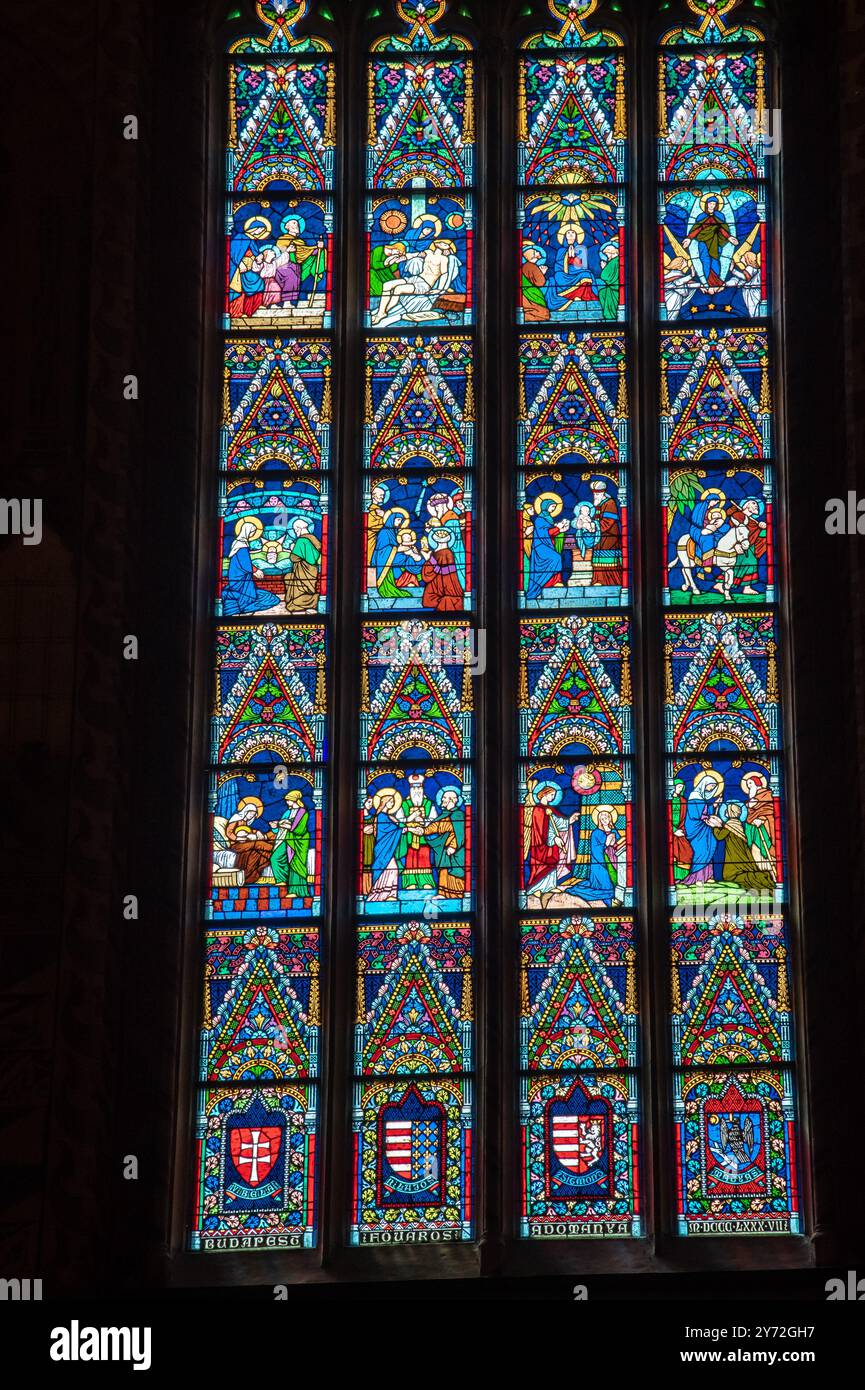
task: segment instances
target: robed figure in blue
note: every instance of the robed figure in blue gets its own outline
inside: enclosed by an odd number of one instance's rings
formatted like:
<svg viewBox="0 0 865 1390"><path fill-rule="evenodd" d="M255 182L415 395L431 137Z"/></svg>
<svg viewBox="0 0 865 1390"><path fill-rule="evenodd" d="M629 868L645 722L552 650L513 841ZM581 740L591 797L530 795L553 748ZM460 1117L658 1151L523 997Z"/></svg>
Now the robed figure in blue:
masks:
<svg viewBox="0 0 865 1390"><path fill-rule="evenodd" d="M716 817L724 789L723 779L715 772L707 770L702 772L695 780L686 803L683 825L685 836L693 851L693 858L689 874L682 880L683 884L705 883L714 880L713 861L719 843L708 818Z"/></svg>
<svg viewBox="0 0 865 1390"><path fill-rule="evenodd" d="M529 521L530 532L527 537L528 555L528 569L526 595L528 599L541 599L547 585L555 579L561 580L563 563L561 550L563 542L562 533L569 527L569 521L557 522L557 518L562 509L562 500L553 494L544 494L535 501L535 514Z"/></svg>
<svg viewBox="0 0 865 1390"><path fill-rule="evenodd" d="M235 538L229 553L226 581L222 592L222 611L225 616L265 612L280 606L281 598L270 591L255 584L255 576L250 550L250 544L262 534L263 526L259 518L250 516L240 520L235 527Z"/></svg>

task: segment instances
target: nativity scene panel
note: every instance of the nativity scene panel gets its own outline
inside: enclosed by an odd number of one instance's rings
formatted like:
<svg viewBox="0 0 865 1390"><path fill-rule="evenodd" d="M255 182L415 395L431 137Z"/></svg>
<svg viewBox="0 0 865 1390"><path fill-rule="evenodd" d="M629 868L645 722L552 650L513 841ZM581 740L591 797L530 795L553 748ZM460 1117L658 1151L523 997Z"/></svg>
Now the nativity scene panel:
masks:
<svg viewBox="0 0 865 1390"><path fill-rule="evenodd" d="M220 480L221 579L216 606L221 617L260 616L272 619L325 612L327 605L329 488L327 478L277 480L266 478L247 479L234 476Z"/></svg>
<svg viewBox="0 0 865 1390"><path fill-rule="evenodd" d="M473 502L471 474L426 473L410 470L383 478L380 474L366 474L364 480L364 543L363 606L367 612L422 609L430 613L458 612L472 608L474 579L472 514Z"/></svg>

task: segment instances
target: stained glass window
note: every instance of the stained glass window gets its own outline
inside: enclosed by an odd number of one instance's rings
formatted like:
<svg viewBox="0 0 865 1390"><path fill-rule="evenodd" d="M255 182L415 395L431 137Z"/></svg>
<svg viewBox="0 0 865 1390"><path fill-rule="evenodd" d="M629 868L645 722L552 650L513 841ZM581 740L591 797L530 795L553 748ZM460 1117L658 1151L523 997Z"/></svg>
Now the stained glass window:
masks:
<svg viewBox="0 0 865 1390"><path fill-rule="evenodd" d="M777 359L765 321L772 310L771 244L779 235L767 158L766 109L772 62L761 30L735 21L734 5L689 0L690 20L662 35L658 56L658 148L660 467L664 521L664 722L668 810L671 995L678 1228L680 1235L797 1233L801 1222L798 1191L784 814L783 727L779 680L784 641L774 554Z"/></svg>
<svg viewBox="0 0 865 1390"><path fill-rule="evenodd" d="M473 276L474 156L474 69L467 40L437 27L445 6L412 1L395 7L405 29L376 38L367 65L363 549L359 581L362 667L357 805L357 1023L355 1032L351 1241L359 1245L466 1240L473 1235L474 1021L474 615L477 601L473 508L476 343L473 330L477 289Z"/></svg>
<svg viewBox="0 0 865 1390"><path fill-rule="evenodd" d="M631 574L628 518L630 321L628 261L629 203L626 54L619 34L586 26L594 5L550 4L555 28L528 38L519 57L517 101L519 271L518 324L519 419L517 436L519 580L519 886L520 925L521 1235L536 1238L631 1236L640 1234L638 1030L634 869Z"/></svg>
<svg viewBox="0 0 865 1390"><path fill-rule="evenodd" d="M796 1135L795 961L785 800L787 646L779 506L777 187L762 121L776 81L772 46L733 0L682 0L648 42L627 5L537 0L500 23L513 62L496 72L468 4L407 0L331 13L304 0L259 0L256 33L228 41L219 278L220 432L211 471L207 767L202 800L207 848L201 911L193 1250L355 1248L345 1258L378 1261L370 1247L468 1245L497 1222L476 1200L488 1174L503 1172L501 1223L541 1262L551 1241L676 1236L797 1234L802 1228ZM491 695L483 678L489 641L503 688ZM488 1118L498 1082L510 1089L500 1126ZM491 138L498 111L512 112L500 149Z"/></svg>
<svg viewBox="0 0 865 1390"><path fill-rule="evenodd" d="M216 488L216 584L211 707L207 897L204 907L204 981L199 1053L193 1250L304 1248L316 1243L321 948L328 779L329 533L333 348L331 340L335 100L333 63L328 42L297 31L307 4L265 0L256 7L262 31L231 42L227 68L228 116L225 168L225 253L223 273L223 396Z"/></svg>

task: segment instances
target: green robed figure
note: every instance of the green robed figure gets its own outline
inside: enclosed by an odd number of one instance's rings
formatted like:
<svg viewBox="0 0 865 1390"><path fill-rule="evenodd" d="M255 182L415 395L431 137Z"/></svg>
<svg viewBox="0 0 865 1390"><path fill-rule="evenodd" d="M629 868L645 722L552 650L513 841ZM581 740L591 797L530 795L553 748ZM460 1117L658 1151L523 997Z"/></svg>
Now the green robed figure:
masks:
<svg viewBox="0 0 865 1390"><path fill-rule="evenodd" d="M288 811L274 827L277 833L276 842L270 861L270 868L277 884L284 884L292 897L309 896L310 884L307 868L307 861L310 844L309 814L304 806L301 791L292 788L284 797Z"/></svg>

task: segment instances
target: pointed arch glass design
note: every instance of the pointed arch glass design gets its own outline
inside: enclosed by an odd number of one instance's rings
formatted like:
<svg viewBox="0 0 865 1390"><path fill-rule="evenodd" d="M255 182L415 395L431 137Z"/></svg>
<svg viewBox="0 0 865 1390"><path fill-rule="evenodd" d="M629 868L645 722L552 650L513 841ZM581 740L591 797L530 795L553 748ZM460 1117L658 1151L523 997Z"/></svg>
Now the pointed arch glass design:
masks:
<svg viewBox="0 0 865 1390"><path fill-rule="evenodd" d="M658 54L658 149L660 457L664 528L664 690L669 832L669 892L678 1229L681 1235L793 1234L800 1230L785 837L779 585L774 556L776 452L775 391L777 364L766 320L772 309L771 248L776 226L766 108L772 55L759 28L736 21L737 0L688 0L689 19L662 36Z"/></svg>
<svg viewBox="0 0 865 1390"><path fill-rule="evenodd" d="M674 1146L655 1155L674 1190L680 1236L799 1233L793 969L786 842L783 576L776 559L778 457L774 150L764 123L774 79L772 47L736 0L689 0L656 45L656 275L644 286L634 260L630 50L599 0L549 0L547 29L525 39L517 52L515 263L511 269L517 399L513 527L518 838L511 848L519 957L520 1237L533 1240L642 1236L641 916L637 797L668 816L661 930L668 945ZM479 843L475 675L484 673L477 510L487 477L476 461L484 346L476 331L485 292L477 234L476 52L445 0L395 0L393 31L377 9L364 69L363 186L357 443L363 541L355 609L339 617L360 658L350 846L354 988L351 1027L350 1208L342 1216L354 1246L466 1242L475 1238ZM196 1251L312 1248L317 1243L323 956L331 907L325 866L330 786L334 425L337 193L335 59L329 39L310 36L309 0L259 0L259 30L228 45L221 302L222 401L214 490L206 893L199 928L204 973L196 1073L195 1193L189 1244ZM663 706L664 789L638 786L634 685L636 617L631 475L639 454L660 479L662 548L660 682L647 696ZM658 368L658 415L634 447L630 402L647 371ZM654 305L656 337L635 354L637 303ZM509 618L504 586L490 607Z"/></svg>
<svg viewBox="0 0 865 1390"><path fill-rule="evenodd" d="M634 907L630 551L628 519L629 457L628 148L625 51L617 32L586 27L596 2L576 6L549 0L554 27L525 41L519 60L517 102L519 289L517 309L519 394L517 438L519 575L519 696L520 909L521 1235L533 1239L640 1235L638 1033Z"/></svg>
<svg viewBox="0 0 865 1390"><path fill-rule="evenodd" d="M474 68L467 39L436 28L447 6L412 2L395 5L405 30L375 39L367 66L365 371L363 453L364 556L359 585L362 671L358 796L357 966L352 1243L364 1245L466 1240L473 1235L474 1004L474 700L476 569L473 552L475 312L474 247Z"/></svg>
<svg viewBox="0 0 865 1390"><path fill-rule="evenodd" d="M204 1251L310 1247L316 1239L321 937L327 780L330 512L334 133L334 72L330 43L295 32L308 4L266 0L256 6L263 32L231 42L227 61L228 127L226 136L222 418L217 466L217 550L210 751L209 894L205 905L203 1007L199 1042L195 1201L190 1246Z"/></svg>

